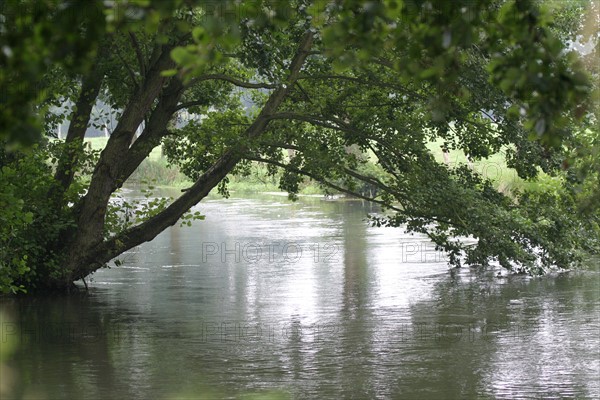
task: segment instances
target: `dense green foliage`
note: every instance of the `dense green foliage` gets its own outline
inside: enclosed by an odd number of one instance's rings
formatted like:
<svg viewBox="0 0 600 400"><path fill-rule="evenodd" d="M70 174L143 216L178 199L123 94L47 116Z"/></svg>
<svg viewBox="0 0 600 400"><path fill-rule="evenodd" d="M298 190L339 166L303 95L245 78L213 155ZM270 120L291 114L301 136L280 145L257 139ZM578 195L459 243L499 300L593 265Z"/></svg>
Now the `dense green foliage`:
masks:
<svg viewBox="0 0 600 400"><path fill-rule="evenodd" d="M252 162L266 165L270 176L279 177L279 187L294 197L307 176L332 190L354 195L382 204L385 214L373 216L373 222L424 233L451 255L451 263L487 264L494 261L509 269L538 274L552 267L569 268L599 249L599 186L597 90L596 48L583 55L566 47L586 25L586 13L594 4L576 1L550 6L529 1L461 1L449 2L393 1L294 2L260 1L214 3L199 1L137 1L96 4L82 13L74 3L48 0L38 8L30 1L7 2L1 22L3 54L0 84L7 95L2 107L2 173L0 287L4 292L45 287L66 288L102 267L119 254L154 237L172 224L204 218L187 212L215 187L227 196L230 176L250 174ZM169 162L194 182L178 199L149 199L135 204L118 198L118 190L125 181L148 166L141 163L161 144ZM459 150L477 162L501 155L522 179L534 182L542 171L557 183L540 190L498 190L486 176L463 165L447 165L436 160L430 144L439 143L444 150ZM86 127L107 128L107 111L98 111L99 100L118 115L105 148L100 154L84 147ZM44 88L33 95L20 94L10 87L21 82L40 82ZM70 122L66 141L48 141L59 123ZM36 126L44 134L32 148L14 149L15 144L35 136ZM466 246L460 237L477 238L477 245Z"/></svg>
<svg viewBox="0 0 600 400"><path fill-rule="evenodd" d="M36 145L27 152L1 152L0 157L2 168L0 172L0 186L2 190L0 197L0 219L1 223L0 240L0 287L3 292L17 292L25 289L32 282L50 279L53 274L60 273L60 266L53 254L48 250L56 248L56 244L62 240L60 234L67 228L75 224L68 202L72 204L81 196L82 185L74 184L64 198L68 203L61 209L48 201L48 194L54 184L53 172L51 162L51 146Z"/></svg>

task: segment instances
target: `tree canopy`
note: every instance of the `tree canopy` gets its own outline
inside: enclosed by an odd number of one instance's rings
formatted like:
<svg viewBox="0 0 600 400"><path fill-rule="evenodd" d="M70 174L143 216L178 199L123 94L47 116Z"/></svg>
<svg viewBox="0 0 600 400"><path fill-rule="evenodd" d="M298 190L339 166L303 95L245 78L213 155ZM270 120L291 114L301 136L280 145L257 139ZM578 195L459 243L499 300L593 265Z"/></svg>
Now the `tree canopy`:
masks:
<svg viewBox="0 0 600 400"><path fill-rule="evenodd" d="M450 262L483 265L495 260L506 268L538 274L552 267L568 268L599 248L599 188L597 86L597 30L589 30L589 15L597 11L593 2L539 4L531 1L326 1L171 2L139 1L98 3L9 1L2 12L2 72L0 82L4 93L1 130L5 145L0 156L2 168L0 286L5 292L47 287L66 288L102 267L123 252L153 238L180 219L195 217L186 213L215 187L227 196L228 175L247 173L251 163L264 163L293 199L306 176L327 187L381 204L386 213L372 218L373 224L397 226L427 235L450 254ZM195 182L176 199L157 200L126 221L111 198L156 146L161 145L170 161ZM521 178L534 181L541 173L554 177L552 186L537 190L501 191L484 175L465 166L452 166L436 160L430 146L463 151L471 160L484 160L500 153ZM89 125L98 124L92 108L101 100L119 113L105 149L100 154L87 151L82 142ZM70 122L66 140L49 140L59 122ZM590 40L596 45L584 54L572 45ZM466 246L460 237L477 238L477 245ZM14 148L26 142L37 142L29 148Z"/></svg>

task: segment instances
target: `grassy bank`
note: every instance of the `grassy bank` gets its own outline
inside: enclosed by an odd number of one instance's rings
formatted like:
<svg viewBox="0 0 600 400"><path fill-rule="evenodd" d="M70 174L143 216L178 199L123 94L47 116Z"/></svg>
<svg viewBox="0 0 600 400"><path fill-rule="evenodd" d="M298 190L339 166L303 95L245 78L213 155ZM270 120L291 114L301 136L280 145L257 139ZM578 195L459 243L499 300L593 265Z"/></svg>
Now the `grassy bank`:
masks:
<svg viewBox="0 0 600 400"><path fill-rule="evenodd" d="M146 158L128 180L126 184L134 186L148 184L155 186L182 188L191 186L193 182L175 167L169 166L166 158L162 156L162 150L160 146L152 150L148 158ZM230 181L228 187L230 192L246 193L269 192L275 192L280 191L278 184L278 177L274 177L268 176L266 168L262 165L257 164L252 167L250 176L239 176L235 175L229 177ZM317 184L307 179L301 187L301 194L320 194L324 193L323 189ZM102 150L106 145L108 138L100 137L95 138L86 138L85 141L94 150Z"/></svg>
<svg viewBox="0 0 600 400"><path fill-rule="evenodd" d="M556 187L559 183L559 179L548 176L542 173L536 181L529 182L519 178L515 170L507 166L502 153L496 154L485 160L470 162L462 151L452 150L445 155L442 151L441 143L433 142L427 145L438 162L442 163L447 162L449 166L468 165L476 171L492 181L498 190L506 193L516 189L543 190L552 187ZM162 150L160 146L152 151L148 158L144 160L128 181L128 185L141 185L150 183L157 186L181 188L190 186L192 182L175 167L169 166L167 160L162 155ZM228 187L231 192L246 193L269 192L280 191L278 184L278 177L268 176L265 166L256 164L252 167L250 176L229 176L230 181ZM323 194L324 190L316 183L308 179L301 186L300 194ZM85 138L93 150L100 150L104 148L108 139L101 137L96 138Z"/></svg>
<svg viewBox="0 0 600 400"><path fill-rule="evenodd" d="M162 148L159 146L150 153L149 157L145 159L127 181L127 185L136 185L151 184L156 186L179 187L186 187L191 185L191 181L175 167L169 166L166 158L162 157ZM89 145L92 150L102 150L106 145L108 138L102 137L86 138L85 142Z"/></svg>
<svg viewBox="0 0 600 400"><path fill-rule="evenodd" d="M470 162L464 152L457 150L450 150L445 157L441 147L442 141L429 143L428 147L438 162L443 163L447 161L450 166L467 165L484 177L492 181L497 189L505 194L515 190L523 190L540 191L552 188L557 188L560 184L560 178L550 176L541 171L535 181L527 181L519 177L516 171L506 165L504 154L502 151L493 155L487 159Z"/></svg>

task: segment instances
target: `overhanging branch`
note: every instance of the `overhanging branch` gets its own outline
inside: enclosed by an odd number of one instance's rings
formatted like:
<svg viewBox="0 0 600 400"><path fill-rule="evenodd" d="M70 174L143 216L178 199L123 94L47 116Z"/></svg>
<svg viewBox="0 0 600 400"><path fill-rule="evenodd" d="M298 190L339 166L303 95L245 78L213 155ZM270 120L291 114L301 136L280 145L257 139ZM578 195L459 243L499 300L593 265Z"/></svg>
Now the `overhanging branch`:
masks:
<svg viewBox="0 0 600 400"><path fill-rule="evenodd" d="M294 173L308 177L329 187L340 192L368 201L384 206L385 208L400 212L402 212L402 209L375 198L374 197L370 197L335 184L309 171L294 167L276 160L269 159L256 156L245 156L244 158L248 160L274 165Z"/></svg>
<svg viewBox="0 0 600 400"><path fill-rule="evenodd" d="M235 166L242 159L243 153L248 148L242 147L229 150L214 163L208 170L204 172L191 188L184 193L164 210L148 220L94 246L80 263L72 275L73 280L80 279L99 268L111 259L125 251L142 243L151 240L168 227L176 223L182 215L206 196ZM252 125L246 129L245 136L250 139L257 137L265 131L270 120L269 116L275 113L277 109L285 99L298 76L313 41L313 34L309 31L303 36L298 49L290 65L290 71L286 84L279 86L270 96Z"/></svg>
<svg viewBox="0 0 600 400"><path fill-rule="evenodd" d="M265 89L274 89L278 87L278 84L273 84L257 82L250 82L244 81L234 77L224 74L218 73L213 74L209 74L203 75L194 79L190 82L189 86L203 81L216 80L220 80L228 82L233 84L238 87L258 89L262 88Z"/></svg>
<svg viewBox="0 0 600 400"><path fill-rule="evenodd" d="M137 57L141 75L145 77L146 71L146 65L144 59L143 53L140 46L139 42L136 37L135 33L130 31L129 33L129 37L131 41Z"/></svg>

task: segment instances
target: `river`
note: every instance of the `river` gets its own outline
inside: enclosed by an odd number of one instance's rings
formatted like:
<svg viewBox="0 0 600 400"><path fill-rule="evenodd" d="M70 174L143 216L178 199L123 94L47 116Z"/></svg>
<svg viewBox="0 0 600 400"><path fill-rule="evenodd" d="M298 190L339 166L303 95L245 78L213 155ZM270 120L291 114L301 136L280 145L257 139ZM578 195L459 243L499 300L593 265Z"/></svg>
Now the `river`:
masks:
<svg viewBox="0 0 600 400"><path fill-rule="evenodd" d="M443 256L423 237L407 235L401 229L369 227L364 217L378 210L360 201L302 198L295 204L280 196L265 194L242 198L234 195L231 199L209 198L196 208L207 216L190 227L174 226L153 240L121 256L122 266L98 271L89 282L89 294L66 297L3 299L0 305L4 316L1 343L12 343L17 349L3 366L4 398L67 399L151 399L196 398L330 398L460 399L471 398L600 398L600 276L596 265L586 270L533 278L470 268L450 271Z"/></svg>

